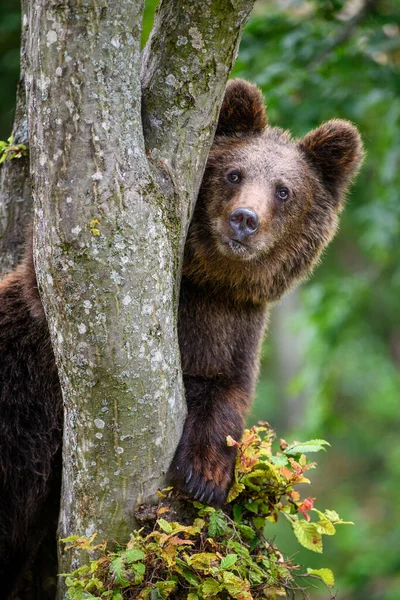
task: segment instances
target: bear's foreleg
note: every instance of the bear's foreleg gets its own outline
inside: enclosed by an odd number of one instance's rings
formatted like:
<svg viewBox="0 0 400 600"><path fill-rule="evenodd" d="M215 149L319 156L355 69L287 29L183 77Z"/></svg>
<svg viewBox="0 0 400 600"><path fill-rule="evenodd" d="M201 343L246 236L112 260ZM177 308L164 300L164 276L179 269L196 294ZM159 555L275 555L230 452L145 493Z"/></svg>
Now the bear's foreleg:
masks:
<svg viewBox="0 0 400 600"><path fill-rule="evenodd" d="M244 426L244 418L251 400L251 394L241 387L240 383L223 377L210 378L195 376L184 376L188 413L180 442L169 470L168 477L170 482L197 500L219 507L225 502L233 474L237 448L228 446L226 439L229 435L239 442L242 435Z"/></svg>

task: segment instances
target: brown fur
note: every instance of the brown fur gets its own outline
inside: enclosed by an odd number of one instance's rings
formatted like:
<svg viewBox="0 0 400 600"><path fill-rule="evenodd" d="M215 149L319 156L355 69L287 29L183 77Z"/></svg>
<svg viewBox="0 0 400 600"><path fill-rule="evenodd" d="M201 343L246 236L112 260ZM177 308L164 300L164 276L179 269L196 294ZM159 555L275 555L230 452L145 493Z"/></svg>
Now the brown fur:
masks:
<svg viewBox="0 0 400 600"><path fill-rule="evenodd" d="M346 121L334 120L322 125L299 141L292 140L289 133L268 126L263 99L256 87L240 80L232 80L228 86L218 125L185 248L178 328L188 409L188 415L181 441L169 471L170 480L192 496L218 506L224 502L233 471L235 451L226 445L226 435L240 439L246 412L251 404L258 370L259 352L268 306L309 274L337 229L338 215L343 207L345 191L359 167L363 157L361 140L356 128ZM243 242L238 242L230 222L230 215L239 208L249 209L259 217L259 228ZM231 171L240 172L240 183L228 181ZM289 190L289 198L283 201L277 195L281 189Z"/></svg>
<svg viewBox="0 0 400 600"><path fill-rule="evenodd" d="M17 582L49 529L53 530L53 551L55 557L56 547L55 533L57 522L61 480L62 403L59 381L47 326L36 285L31 252L29 247L25 261L13 272L0 282L0 585L3 598L11 597Z"/></svg>
<svg viewBox="0 0 400 600"><path fill-rule="evenodd" d="M183 434L169 471L170 480L194 497L218 506L224 502L232 475L236 449L226 446L226 435L240 440L246 413L252 401L258 370L259 351L269 305L309 273L335 232L346 189L361 162L362 148L357 130L348 122L331 120L296 143L287 132L268 127L263 99L256 86L234 79L228 87L186 245L181 288L178 329L188 413ZM47 325L37 288L31 248L29 248L24 262L0 283L0 576L2 597L8 598L12 594L19 576L47 530L54 536L60 489L60 459L62 416L61 392ZM244 242L237 242L230 222L231 213L238 209L250 209L258 214L259 226ZM233 169L239 170L243 179L237 185L227 180L227 174ZM283 186L291 191L286 201L278 200L277 191Z"/></svg>

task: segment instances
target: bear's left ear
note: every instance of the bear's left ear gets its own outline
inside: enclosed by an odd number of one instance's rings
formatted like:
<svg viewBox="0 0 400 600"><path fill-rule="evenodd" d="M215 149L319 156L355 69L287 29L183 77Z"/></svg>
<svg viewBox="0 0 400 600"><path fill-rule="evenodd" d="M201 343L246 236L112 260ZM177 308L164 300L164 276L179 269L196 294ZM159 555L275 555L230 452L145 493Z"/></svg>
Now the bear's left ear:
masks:
<svg viewBox="0 0 400 600"><path fill-rule="evenodd" d="M335 119L327 122L309 133L298 142L298 147L305 153L306 157L312 164L322 178L323 182L333 191L337 189L342 190L350 183L358 171L364 157L363 144L357 128L349 122L344 120Z"/></svg>
<svg viewBox="0 0 400 600"><path fill-rule="evenodd" d="M220 112L216 133L216 135L233 136L244 136L262 132L267 124L266 110L263 96L260 90L254 85L242 79L233 79L228 82L222 106Z"/></svg>

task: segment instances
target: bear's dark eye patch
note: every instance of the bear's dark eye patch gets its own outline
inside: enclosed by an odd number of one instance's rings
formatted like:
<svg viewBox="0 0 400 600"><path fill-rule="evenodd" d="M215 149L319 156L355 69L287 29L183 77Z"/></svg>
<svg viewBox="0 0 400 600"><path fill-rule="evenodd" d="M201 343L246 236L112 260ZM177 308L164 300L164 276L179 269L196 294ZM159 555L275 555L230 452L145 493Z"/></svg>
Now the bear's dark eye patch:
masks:
<svg viewBox="0 0 400 600"><path fill-rule="evenodd" d="M228 171L227 178L230 183L237 184L241 182L243 178L242 173L238 170L236 169L229 172Z"/></svg>
<svg viewBox="0 0 400 600"><path fill-rule="evenodd" d="M288 188L284 187L282 187L277 189L276 194L279 200L284 201L286 201L289 197L289 192Z"/></svg>

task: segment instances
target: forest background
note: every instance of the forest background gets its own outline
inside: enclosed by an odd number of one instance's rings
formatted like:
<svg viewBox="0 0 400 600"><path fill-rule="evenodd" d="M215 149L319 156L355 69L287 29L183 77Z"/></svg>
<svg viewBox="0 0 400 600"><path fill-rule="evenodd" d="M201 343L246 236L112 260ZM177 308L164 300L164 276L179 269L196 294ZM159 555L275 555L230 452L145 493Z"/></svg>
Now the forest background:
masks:
<svg viewBox="0 0 400 600"><path fill-rule="evenodd" d="M318 461L320 466L312 475L312 495L317 497L319 507L334 507L344 519L355 521L355 526L341 528L335 537L327 540L322 557L300 548L284 523L278 532L279 548L298 562L318 568L329 565L335 572L340 600L400 600L400 0L259 0L246 28L233 74L257 83L265 95L270 123L288 129L298 137L328 118L348 118L359 126L368 154L362 171L348 201L339 232L312 280L287 297L280 306L273 309L269 334L263 346L263 357L256 401L248 423L266 420L286 439L326 438L332 446ZM0 15L0 139L5 140L11 132L19 67L20 12L17 0L2 0ZM146 0L143 40L150 32L156 0Z"/></svg>

